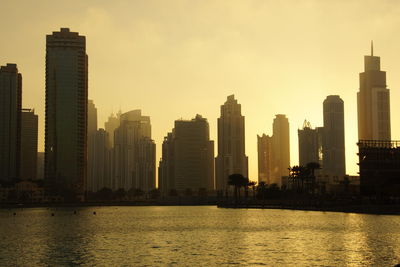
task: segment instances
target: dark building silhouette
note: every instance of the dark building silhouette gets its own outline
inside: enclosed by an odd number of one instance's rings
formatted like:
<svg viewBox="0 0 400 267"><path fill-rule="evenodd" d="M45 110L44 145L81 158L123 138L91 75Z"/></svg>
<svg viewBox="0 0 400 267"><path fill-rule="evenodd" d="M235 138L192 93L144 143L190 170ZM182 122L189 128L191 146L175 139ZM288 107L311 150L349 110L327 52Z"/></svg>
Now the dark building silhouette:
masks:
<svg viewBox="0 0 400 267"><path fill-rule="evenodd" d="M102 129L98 129L93 137L92 144L93 153L92 164L92 179L88 183L88 190L94 192L98 191L105 187L112 189L111 170L111 149L109 145L109 133Z"/></svg>
<svg viewBox="0 0 400 267"><path fill-rule="evenodd" d="M218 155L215 160L216 170L216 189L219 191L224 191L228 186L228 176L232 174L241 174L246 177L248 177L248 158L245 153L245 118L241 113L241 106L234 97L234 95L227 96L227 101L221 107L221 114L219 119L218 117Z"/></svg>
<svg viewBox="0 0 400 267"><path fill-rule="evenodd" d="M86 54L86 41L85 36L81 36L76 32L72 32L67 28L61 28L60 32L55 32L51 35L46 35L46 104L45 111L46 115L45 120L45 177L47 185L53 190L60 194L69 193L82 200L85 188L86 176L87 154L87 114L88 92L88 58Z"/></svg>
<svg viewBox="0 0 400 267"><path fill-rule="evenodd" d="M21 113L22 91L22 76L18 71L16 64L8 64L5 66L1 66L0 71L0 181L14 181L19 178L20 164L20 149Z"/></svg>
<svg viewBox="0 0 400 267"><path fill-rule="evenodd" d="M94 185L96 182L95 180L98 178L95 173L97 167L95 163L96 152L95 141L97 130L97 110L93 101L93 100L88 99L88 107L87 112L88 116L87 139L87 172L86 191L94 191Z"/></svg>
<svg viewBox="0 0 400 267"><path fill-rule="evenodd" d="M209 139L209 125L206 119L201 117L199 114L193 120L179 120L175 121L175 126L172 132L165 137L162 150L162 158L159 167L159 187L164 195L170 194L171 190L175 190L182 193L186 190L191 190L194 192L201 190L214 191L214 142Z"/></svg>
<svg viewBox="0 0 400 267"><path fill-rule="evenodd" d="M323 101L323 121L324 119L322 148L323 154L323 173L333 177L337 177L339 180L343 178L346 172L345 159L345 140L344 117L344 101L337 95L330 95Z"/></svg>
<svg viewBox="0 0 400 267"><path fill-rule="evenodd" d="M304 120L303 128L298 130L299 152L299 166L307 166L307 164L313 162L318 163L322 166L322 138L323 128L319 127L312 129L310 122Z"/></svg>
<svg viewBox="0 0 400 267"><path fill-rule="evenodd" d="M359 154L358 152L359 160L360 186L360 191L362 195L371 196L400 196L400 141L368 140L361 140L358 142Z"/></svg>
<svg viewBox="0 0 400 267"><path fill-rule="evenodd" d="M374 56L372 44L371 45L371 56L364 56L364 72L360 73L359 77L360 85L359 91L357 94L358 106L358 140L391 140L390 108L390 92L386 84L386 72L380 70L380 57Z"/></svg>
<svg viewBox="0 0 400 267"><path fill-rule="evenodd" d="M281 187L282 184L282 176L289 176L290 158L290 145L289 126L289 122L287 117L283 114L276 114L273 123L273 128L272 145L273 149L272 164L272 176L271 183L274 183Z"/></svg>
<svg viewBox="0 0 400 267"><path fill-rule="evenodd" d="M35 114L33 109L22 109L21 116L21 149L20 172L20 178L23 180L36 179L37 175L37 161L38 133L38 115Z"/></svg>
<svg viewBox="0 0 400 267"><path fill-rule="evenodd" d="M272 166L272 137L264 134L261 136L257 135L258 159L258 183L263 182L267 184L271 184L271 178L272 172L271 174Z"/></svg>

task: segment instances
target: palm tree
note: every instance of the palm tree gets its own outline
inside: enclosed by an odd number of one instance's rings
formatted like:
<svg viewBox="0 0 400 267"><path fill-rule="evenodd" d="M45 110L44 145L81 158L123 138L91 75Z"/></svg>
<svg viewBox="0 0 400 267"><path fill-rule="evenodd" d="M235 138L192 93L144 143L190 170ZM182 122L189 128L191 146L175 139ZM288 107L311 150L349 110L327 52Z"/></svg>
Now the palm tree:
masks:
<svg viewBox="0 0 400 267"><path fill-rule="evenodd" d="M230 185L234 186L234 193L235 201L235 205L237 205L238 201L238 196L240 199L240 187L244 185L242 184L245 184L246 178L241 174L230 174L228 178L228 185Z"/></svg>

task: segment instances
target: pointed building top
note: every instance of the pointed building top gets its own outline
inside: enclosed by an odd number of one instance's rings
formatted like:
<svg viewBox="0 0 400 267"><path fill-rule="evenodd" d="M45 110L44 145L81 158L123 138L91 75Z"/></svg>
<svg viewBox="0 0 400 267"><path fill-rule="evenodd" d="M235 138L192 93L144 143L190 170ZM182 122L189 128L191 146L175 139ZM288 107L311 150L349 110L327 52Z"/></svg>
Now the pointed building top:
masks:
<svg viewBox="0 0 400 267"><path fill-rule="evenodd" d="M371 56L373 56L373 40L371 40Z"/></svg>

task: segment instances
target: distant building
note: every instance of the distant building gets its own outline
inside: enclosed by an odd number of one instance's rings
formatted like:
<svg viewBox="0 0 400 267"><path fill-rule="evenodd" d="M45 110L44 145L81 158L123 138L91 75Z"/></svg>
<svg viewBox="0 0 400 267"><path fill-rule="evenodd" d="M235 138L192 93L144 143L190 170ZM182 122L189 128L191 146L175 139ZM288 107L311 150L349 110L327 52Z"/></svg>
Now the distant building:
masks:
<svg viewBox="0 0 400 267"><path fill-rule="evenodd" d="M330 95L323 101L323 116L324 124L322 148L323 154L323 172L326 174L339 177L342 180L346 173L345 158L345 140L344 117L344 101L337 95Z"/></svg>
<svg viewBox="0 0 400 267"><path fill-rule="evenodd" d="M35 114L33 109L22 109L21 118L21 149L20 172L20 178L23 180L35 180L37 176L37 161L38 133L38 115Z"/></svg>
<svg viewBox="0 0 400 267"><path fill-rule="evenodd" d="M261 136L257 136L258 158L258 183L263 182L267 184L271 184L271 180L272 172L271 174L272 166L272 137L264 134Z"/></svg>
<svg viewBox="0 0 400 267"><path fill-rule="evenodd" d="M114 146L114 131L119 127L120 123L121 110L116 115L112 114L109 117L107 121L106 123L105 121L105 131L109 133L109 144L112 149Z"/></svg>
<svg viewBox="0 0 400 267"><path fill-rule="evenodd" d="M97 110L93 101L94 100L88 100L88 106L87 110L88 114L88 118L87 139L87 153L88 157L87 164L87 172L86 191L94 191L93 185L97 183L96 179L99 177L95 175L97 166L95 166L95 156L96 145L95 141L97 130Z"/></svg>
<svg viewBox="0 0 400 267"><path fill-rule="evenodd" d="M168 134L163 143L162 158L160 162L159 173L159 187L164 195L169 194L172 189L182 193L186 190L190 190L194 192L199 192L199 190L214 191L214 142L209 139L209 125L206 119L201 117L199 114L193 120L179 120L175 121L175 126L172 132Z"/></svg>
<svg viewBox="0 0 400 267"><path fill-rule="evenodd" d="M5 66L1 66L0 71L0 181L14 181L19 178L20 162L20 147L21 113L22 91L22 76L18 71L16 64L8 64Z"/></svg>
<svg viewBox="0 0 400 267"><path fill-rule="evenodd" d="M112 188L110 156L111 152L109 144L109 134L103 129L98 129L93 137L93 149L92 178L89 180L88 178L88 191L95 192L100 190L105 187L110 189Z"/></svg>
<svg viewBox="0 0 400 267"><path fill-rule="evenodd" d="M134 110L122 114L120 117L120 126L114 131L113 168L113 190L122 189L127 191L131 189L138 189L147 192L155 188L156 175L155 171L155 157L156 147L154 142L151 138L151 131L150 116L141 116L141 110Z"/></svg>
<svg viewBox="0 0 400 267"><path fill-rule="evenodd" d="M359 140L391 140L390 108L390 91L387 87L386 82L386 72L380 70L380 57L374 56L372 44L371 45L371 56L364 56L364 72L360 73L359 77L360 85L359 91L357 94L358 106L358 136Z"/></svg>
<svg viewBox="0 0 400 267"><path fill-rule="evenodd" d="M215 160L216 172L216 189L219 191L224 191L228 186L228 177L232 174L241 174L246 177L248 177L248 158L245 153L245 118L241 113L241 106L234 97L234 95L227 96L227 101L221 107L221 114L219 119L218 117L218 155Z"/></svg>
<svg viewBox="0 0 400 267"><path fill-rule="evenodd" d="M45 157L44 152L38 152L37 155L37 173L36 177L39 181L40 180L44 179L44 159Z"/></svg>
<svg viewBox="0 0 400 267"><path fill-rule="evenodd" d="M322 136L323 128L319 127L312 129L310 122L304 120L303 128L298 130L299 152L299 166L307 166L307 164L313 162L318 163L322 166Z"/></svg>
<svg viewBox="0 0 400 267"><path fill-rule="evenodd" d="M360 186L360 191L362 195L371 196L400 196L400 141L368 140L361 140L358 142L359 154L358 152L359 160Z"/></svg>
<svg viewBox="0 0 400 267"><path fill-rule="evenodd" d="M46 92L45 145L45 175L46 183L50 190L59 194L75 195L76 199L83 200L87 170L87 124L88 80L88 58L86 54L86 38L76 32L72 32L67 28L61 28L60 32L54 32L46 37Z"/></svg>
<svg viewBox="0 0 400 267"><path fill-rule="evenodd" d="M289 124L288 120L286 116L282 114L277 114L273 122L273 132L272 145L273 149L272 166L272 177L271 182L281 186L281 177L289 175L290 159L290 147L289 128Z"/></svg>

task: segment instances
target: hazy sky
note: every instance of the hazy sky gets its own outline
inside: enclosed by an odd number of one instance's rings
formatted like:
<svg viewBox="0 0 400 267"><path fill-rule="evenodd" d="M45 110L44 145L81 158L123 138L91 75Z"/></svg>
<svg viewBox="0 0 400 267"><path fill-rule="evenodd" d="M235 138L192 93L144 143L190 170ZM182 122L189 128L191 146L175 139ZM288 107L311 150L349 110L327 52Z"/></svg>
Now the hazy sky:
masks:
<svg viewBox="0 0 400 267"><path fill-rule="evenodd" d="M164 136L172 129L174 120L181 118L191 119L198 113L207 118L210 124L211 138L216 141L217 130L216 123L221 104L225 102L227 95L234 94L242 106L242 112L246 119L246 151L249 158L250 179L257 180L257 134L272 134L272 121L275 114L287 114L290 124L291 165L298 164L298 146L297 129L302 126L304 119L310 120L313 127L322 125L322 103L327 95L336 94L341 96L345 104L346 156L347 173L357 174L357 112L356 94L359 87L357 74L363 70L363 56L370 53L370 40L374 39L374 54L380 56L382 69L387 72L387 84L391 91L391 107L392 139L400 139L399 113L400 107L397 103L400 95L400 1L379 0L373 1L319 1L215 0L103 1L46 1L34 0L18 1L0 0L0 64L16 63L23 76L23 106L36 109L39 116L39 150L43 152L44 134L45 35L66 26L87 37L87 53L89 57L89 98L93 99L98 110L98 127L104 127L104 122L112 111L142 109L143 114L151 116L153 136L157 145L157 159L161 158L160 147Z"/></svg>

